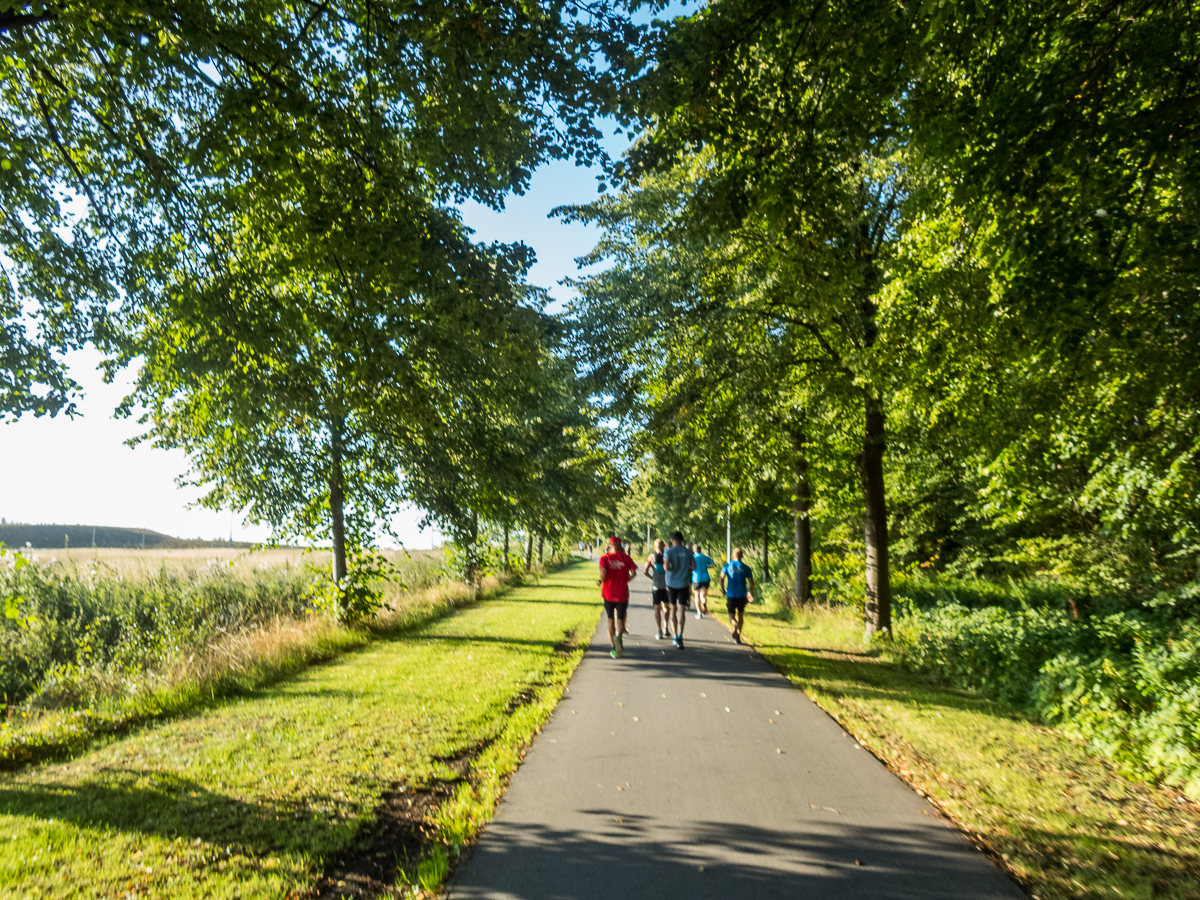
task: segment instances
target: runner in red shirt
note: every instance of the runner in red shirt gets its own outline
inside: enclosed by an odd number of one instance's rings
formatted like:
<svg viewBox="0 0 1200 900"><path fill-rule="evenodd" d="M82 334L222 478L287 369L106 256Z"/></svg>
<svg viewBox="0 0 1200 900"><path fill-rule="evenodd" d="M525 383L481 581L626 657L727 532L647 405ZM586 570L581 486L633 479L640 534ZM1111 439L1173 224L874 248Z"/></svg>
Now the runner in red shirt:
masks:
<svg viewBox="0 0 1200 900"><path fill-rule="evenodd" d="M600 579L596 582L600 586L605 609L608 619L608 633L612 647L610 654L614 659L624 656L623 635L626 631L626 622L629 597L628 583L637 573L637 565L624 551L620 538L613 535L608 551L599 559Z"/></svg>

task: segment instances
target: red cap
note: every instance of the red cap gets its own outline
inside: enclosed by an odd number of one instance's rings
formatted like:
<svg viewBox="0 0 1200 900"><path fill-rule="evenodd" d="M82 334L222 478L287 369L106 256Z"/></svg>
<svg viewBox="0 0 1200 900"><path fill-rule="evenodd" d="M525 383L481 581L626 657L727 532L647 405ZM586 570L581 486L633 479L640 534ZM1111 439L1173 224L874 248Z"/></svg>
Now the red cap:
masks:
<svg viewBox="0 0 1200 900"><path fill-rule="evenodd" d="M610 536L610 544L619 546L622 542L619 536Z"/></svg>

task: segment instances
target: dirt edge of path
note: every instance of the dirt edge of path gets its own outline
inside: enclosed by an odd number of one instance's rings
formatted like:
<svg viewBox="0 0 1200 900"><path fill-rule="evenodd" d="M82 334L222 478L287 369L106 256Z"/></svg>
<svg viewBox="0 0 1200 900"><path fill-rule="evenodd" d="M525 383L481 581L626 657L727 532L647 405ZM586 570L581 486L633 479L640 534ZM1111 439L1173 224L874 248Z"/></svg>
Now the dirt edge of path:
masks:
<svg viewBox="0 0 1200 900"><path fill-rule="evenodd" d="M410 788L403 782L392 783L376 808L374 820L360 831L353 843L328 860L314 886L301 896L306 900L339 900L349 897L371 900L382 897L430 896L424 889L396 884L402 870L415 872L420 862L441 845L431 820L464 780L478 785L481 781L472 768L475 760L504 735L502 727L497 734L448 757L438 759L455 772L457 777L437 780L421 788ZM522 708L535 702L543 691L557 687L544 679L552 668L548 664L539 679L531 682L510 699L505 709L506 719ZM560 659L578 655L579 659L566 678L568 683L583 655L580 651L582 644L573 630L552 648L551 657ZM450 848L448 868L442 886L451 882L457 869L468 857L472 845ZM519 737L518 768L544 723L543 719L530 734ZM503 777L497 801L504 796L516 768Z"/></svg>

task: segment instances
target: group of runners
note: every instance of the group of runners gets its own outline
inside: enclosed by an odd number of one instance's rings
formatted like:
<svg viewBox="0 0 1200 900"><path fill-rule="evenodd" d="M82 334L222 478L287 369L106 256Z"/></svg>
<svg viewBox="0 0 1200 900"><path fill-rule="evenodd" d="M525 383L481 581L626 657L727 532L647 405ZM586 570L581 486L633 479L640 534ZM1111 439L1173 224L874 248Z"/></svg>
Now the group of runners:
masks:
<svg viewBox="0 0 1200 900"><path fill-rule="evenodd" d="M654 549L641 569L625 549L621 538L613 535L599 561L600 577L598 581L607 616L612 658L624 656L623 636L627 631L627 614L629 599L629 582L641 572L652 580L651 588L657 640L670 639L678 650L683 650L684 624L694 589L696 600L695 615L698 620L708 613L708 597L711 581L709 570L717 565L715 560L703 553L700 544L686 545L681 531L672 534L670 546L660 539L655 541ZM732 551L732 558L720 569L719 586L724 596L734 642L740 643L746 604L753 601L754 582L752 569L742 561L743 551L737 548Z"/></svg>

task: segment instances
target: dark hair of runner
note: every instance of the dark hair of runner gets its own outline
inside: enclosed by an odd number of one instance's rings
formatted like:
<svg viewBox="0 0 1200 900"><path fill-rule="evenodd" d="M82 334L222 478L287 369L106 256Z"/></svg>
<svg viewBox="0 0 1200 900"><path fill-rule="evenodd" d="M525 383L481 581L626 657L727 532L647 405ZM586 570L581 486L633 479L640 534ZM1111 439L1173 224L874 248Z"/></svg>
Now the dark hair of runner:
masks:
<svg viewBox="0 0 1200 900"><path fill-rule="evenodd" d="M672 540L674 541L683 542L683 534L679 531L677 531L672 534Z"/></svg>

